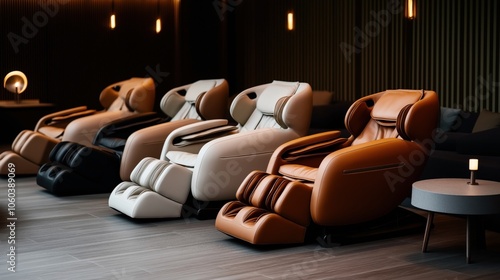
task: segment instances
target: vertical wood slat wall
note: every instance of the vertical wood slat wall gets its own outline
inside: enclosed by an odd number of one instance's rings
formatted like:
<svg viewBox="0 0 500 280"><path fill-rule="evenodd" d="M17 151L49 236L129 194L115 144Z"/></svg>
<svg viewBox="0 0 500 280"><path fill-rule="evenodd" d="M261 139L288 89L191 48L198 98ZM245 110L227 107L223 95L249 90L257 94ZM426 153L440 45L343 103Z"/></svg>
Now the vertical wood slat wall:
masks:
<svg viewBox="0 0 500 280"><path fill-rule="evenodd" d="M143 77L149 75L159 65L162 72L174 72L171 38L174 31L169 23L173 20L171 7L174 0L161 0L161 11L164 28L160 34L156 34L154 30L157 13L157 0L132 1L128 0L115 0L115 10L117 14L117 29L111 30L109 26L112 0L49 0L45 1L35 0L1 0L0 5L1 18L0 23L0 74L1 80L9 71L18 70L24 71L28 78L28 87L21 99L39 99L43 102L52 102L65 108L84 104L94 108L99 108L98 95L104 87L112 83L135 76ZM18 51L13 48L8 36L11 32L27 40L18 45ZM2 89L0 99L13 100L11 94ZM173 87L165 83L160 85L161 91ZM25 27L27 25L34 26L34 31Z"/></svg>
<svg viewBox="0 0 500 280"><path fill-rule="evenodd" d="M37 0L27 0L23 1L13 0L4 0L0 5L0 10L2 18L2 23L0 26L1 37L0 56L0 77L2 84L2 90L0 96L0 100L14 100L14 94L3 89L3 80L6 74L12 71L16 70L24 72L27 76L28 80L28 88L21 95L21 99L45 99L47 94L46 69L46 57L44 54L46 50L45 45L37 45L37 47L29 47L36 45L38 41L42 40L47 31L43 28L37 28L42 25L33 23L33 15L41 8L37 7ZM35 25L35 29L31 28L22 29L20 23L24 25L26 21ZM37 23L41 23L42 18L36 18ZM31 85L38 85L38 89L33 89ZM31 75L36 72L40 75Z"/></svg>
<svg viewBox="0 0 500 280"><path fill-rule="evenodd" d="M483 108L498 112L500 107L500 81L499 44L500 39L498 14L500 13L498 1L450 0L440 1L417 1L417 18L414 22L413 29L414 34L413 49L413 72L411 86L417 88L427 88L434 89L439 93L442 106L460 108L472 111L479 111Z"/></svg>
<svg viewBox="0 0 500 280"><path fill-rule="evenodd" d="M246 57L244 80L247 85L268 81L273 78L309 81L314 89L334 91L337 100L352 100L357 98L356 91L362 96L389 88L399 88L432 89L438 92L443 106L464 108L476 112L484 108L499 112L500 104L499 48L500 40L498 13L500 13L498 0L417 0L417 18L411 21L404 18L404 1L390 0L291 1L255 1L242 3L238 13L251 12L240 24L244 26L241 33L241 54ZM297 29L293 34L286 34L284 24L285 14L290 5L295 5ZM395 6L400 8L400 13L393 13L389 24L377 26L374 14L389 10ZM359 60L358 69L353 60L349 62L339 46L343 43L353 47L360 53L351 57ZM361 45L356 35L362 30L368 42ZM255 21L256 28L248 22ZM255 17L256 13L265 19ZM248 4L253 9L245 9Z"/></svg>
<svg viewBox="0 0 500 280"><path fill-rule="evenodd" d="M478 111L484 108L494 111L500 111L500 56L500 22L497 16L500 12L500 4L495 0L417 0L417 18L411 22L403 18L403 12L393 15L388 25L373 27L369 42L361 47L356 43L356 30L364 30L377 21L372 15L388 9L388 5L404 5L404 0L275 0L229 1L238 4L225 12L227 25L234 25L234 55L225 62L236 72L232 90L236 92L245 88L276 79L306 81L316 90L334 91L336 100L349 100L388 88L404 87L434 89L440 94L442 105ZM152 0L137 2L129 0L116 0L116 10L132 7L133 13L127 8L129 19L138 21L137 26L110 33L107 27L111 0L70 0L59 17L49 18L49 23L24 45L20 54L14 56L6 35L9 31L20 32L20 20L24 16L31 20L33 14L40 10L39 0L3 0L0 4L2 10L1 69L2 76L10 70L27 68L30 85L24 98L38 98L50 101L61 89L56 88L60 73L76 79L103 79L92 67L101 67L111 81L124 72L133 72L132 68L144 70L145 66L160 64L162 72L176 71L168 51L171 47L166 35L162 41L153 35L141 36L149 31L154 19L156 2ZM94 53L105 66L84 60L74 67L89 69L68 69L71 65L63 60L60 51L66 55L71 51L55 44L51 36L65 36L62 25L73 18L71 25L80 28L83 23L98 33L100 42L94 43L90 32L84 33L89 39L82 48L85 54L92 53L83 47L97 48ZM116 56L126 54L121 45L130 39L140 40L147 51L129 58L134 60L129 70ZM286 31L286 12L294 10L296 21L296 31ZM207 45L194 46L182 45L183 66L189 51L206 50ZM357 54L349 56L341 46L350 46L356 48ZM173 74L183 76L185 81L193 78L194 71ZM219 21L215 12L206 10L207 17ZM190 10L184 10L179 17L190 20ZM201 36L193 29L189 29L189 37ZM213 1L208 1L202 9L211 9ZM192 62L187 68L207 66ZM220 72L224 65L215 65L214 73ZM168 19L164 23L164 31L169 33ZM11 99L4 90L0 99ZM109 70L118 65L120 69L116 73ZM170 7L174 0L163 2ZM194 2L189 5L194 8L199 5ZM60 39L58 44L69 43ZM141 47L134 43L136 50ZM39 44L45 40L48 44Z"/></svg>

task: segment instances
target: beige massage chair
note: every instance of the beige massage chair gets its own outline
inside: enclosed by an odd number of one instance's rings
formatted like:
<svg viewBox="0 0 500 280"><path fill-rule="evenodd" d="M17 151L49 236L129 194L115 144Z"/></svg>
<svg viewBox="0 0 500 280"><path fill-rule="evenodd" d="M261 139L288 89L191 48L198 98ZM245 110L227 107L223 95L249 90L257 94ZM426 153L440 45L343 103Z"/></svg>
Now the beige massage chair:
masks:
<svg viewBox="0 0 500 280"><path fill-rule="evenodd" d="M326 132L307 136L285 143L276 150L267 166L266 172L255 170L248 175L237 191L236 200L228 203L219 211L215 224L217 229L229 235L253 244L280 244L305 242L307 231L315 231L331 234L336 230L377 220L394 211L411 192L412 183L417 180L433 147L433 138L439 118L439 104L437 95L434 91L414 90L389 90L364 97L353 103L345 117L345 124L351 136L347 138L340 137L340 131ZM359 234L362 227L358 227L354 235Z"/></svg>
<svg viewBox="0 0 500 280"><path fill-rule="evenodd" d="M274 81L274 82L253 87L243 91L235 97L231 104L230 111L232 118L239 123L235 126L229 125L227 120L210 120L188 125L174 130L166 139L159 158L146 157L136 165L130 175L130 180L118 184L109 197L110 207L133 218L165 218L194 216L201 218L216 214L222 202L234 199L238 186L251 170L265 168L274 150L283 143L305 135L308 131L312 108L312 89L308 83Z"/></svg>
<svg viewBox="0 0 500 280"><path fill-rule="evenodd" d="M13 142L11 150L0 154L0 176L8 173L8 163L16 164L16 175L36 175L41 164L48 161L50 152L56 144L62 141L78 142L84 145L91 145L95 135L102 126L108 122L129 116L136 113L149 112L153 110L155 95L155 86L152 78L132 78L108 86L101 93L99 99L104 109L99 111L95 110L89 110L86 106L82 106L57 112L44 116L38 122L34 130L22 130Z"/></svg>

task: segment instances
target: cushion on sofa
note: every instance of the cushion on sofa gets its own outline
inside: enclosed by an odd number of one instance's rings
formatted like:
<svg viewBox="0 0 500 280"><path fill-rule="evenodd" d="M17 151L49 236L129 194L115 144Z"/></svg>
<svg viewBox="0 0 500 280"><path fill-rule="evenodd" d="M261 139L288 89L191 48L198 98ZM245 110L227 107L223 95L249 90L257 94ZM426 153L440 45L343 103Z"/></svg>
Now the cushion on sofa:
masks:
<svg viewBox="0 0 500 280"><path fill-rule="evenodd" d="M488 110L483 109L480 113L472 131L473 133L476 132L487 130L500 127L500 113L495 113Z"/></svg>
<svg viewBox="0 0 500 280"><path fill-rule="evenodd" d="M479 113L475 112L465 111L461 111L458 116L455 122L451 128L451 131L455 132L470 133L471 133L479 115Z"/></svg>
<svg viewBox="0 0 500 280"><path fill-rule="evenodd" d="M460 109L444 107L440 107L440 123L439 127L443 132L450 131L452 127L456 122L457 118L459 115L461 111Z"/></svg>

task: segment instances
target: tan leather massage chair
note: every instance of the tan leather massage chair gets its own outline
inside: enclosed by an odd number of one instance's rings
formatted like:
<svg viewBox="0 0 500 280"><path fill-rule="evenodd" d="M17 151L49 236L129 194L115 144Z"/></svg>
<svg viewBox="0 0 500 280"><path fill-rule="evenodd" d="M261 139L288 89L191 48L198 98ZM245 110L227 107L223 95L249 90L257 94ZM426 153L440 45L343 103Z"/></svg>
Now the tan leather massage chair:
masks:
<svg viewBox="0 0 500 280"><path fill-rule="evenodd" d="M389 90L361 98L351 105L345 117L345 126L352 135L348 138L339 138L340 131L332 131L311 135L288 142L278 148L273 155L265 172L254 170L244 180L237 191L236 200L225 204L219 212L215 224L218 230L231 236L253 244L276 244L301 243L305 241L306 231L311 228L332 228L360 224L380 218L397 208L405 198L410 195L412 183L419 177L432 146L432 137L437 125L439 114L438 97L434 91L412 90Z"/></svg>
<svg viewBox="0 0 500 280"><path fill-rule="evenodd" d="M234 199L238 186L251 170L265 168L274 150L281 144L305 135L309 127L312 107L312 89L308 83L275 81L247 89L236 96L230 105L230 114L238 124L234 126L228 125L227 120L212 120L188 125L175 130L166 139L159 158L146 157L133 170L128 181L121 182L112 192L109 199L110 207L133 218L165 218L195 216L199 218L214 217L223 202Z"/></svg>
<svg viewBox="0 0 500 280"><path fill-rule="evenodd" d="M85 106L76 107L46 115L39 120L34 130L22 130L12 143L11 150L0 154L0 175L6 175L8 163L13 163L16 167L16 175L36 175L41 164L48 161L50 151L61 141L76 141L85 145L90 145L96 133L105 123L137 113L148 112L153 110L155 95L155 88L154 81L150 78L132 78L107 86L101 93L99 99L104 109L100 110L90 110Z"/></svg>
<svg viewBox="0 0 500 280"><path fill-rule="evenodd" d="M74 142L64 141L56 145L49 157L50 161L42 165L37 174L37 184L53 194L60 195L73 195L109 192L122 180L128 180L130 173L137 163L146 156L158 156L169 133L178 127L208 119L219 119L227 116L228 108L229 87L226 79L211 79L209 80L201 80L169 90L162 98L160 102L160 108L167 117L157 120L148 116L152 114L139 114L108 123L97 134L93 142L93 146L87 146ZM119 178L122 173L124 178Z"/></svg>

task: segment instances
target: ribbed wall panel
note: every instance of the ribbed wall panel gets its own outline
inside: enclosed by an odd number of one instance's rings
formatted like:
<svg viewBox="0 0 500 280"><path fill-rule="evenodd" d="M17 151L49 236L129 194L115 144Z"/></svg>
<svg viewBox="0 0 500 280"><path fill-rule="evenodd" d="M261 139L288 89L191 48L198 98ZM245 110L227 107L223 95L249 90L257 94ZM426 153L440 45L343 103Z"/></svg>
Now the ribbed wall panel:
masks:
<svg viewBox="0 0 500 280"><path fill-rule="evenodd" d="M467 0L453 0L429 1L417 1L417 18L413 23L414 38L413 43L413 73L411 87L434 89L439 93L442 106L462 108L472 111L479 111L483 108L494 111L498 111L500 107L499 98L500 91L499 82L499 59L498 54L500 38L498 16L500 12L498 2L494 0L487 1Z"/></svg>
<svg viewBox="0 0 500 280"><path fill-rule="evenodd" d="M179 23L173 24L173 0L161 1L170 17L163 21L164 27L160 36L152 32L156 15L156 0L115 0L118 29L109 31L109 17L112 0L73 0L61 6L57 16L50 17L47 25L37 30L37 34L19 46L20 52L15 54L6 35L10 32L21 34L23 16L31 21L34 15L41 11L40 0L2 0L0 4L1 22L0 75L12 70L25 70L30 82L24 98L35 98L56 103L55 96L66 102L82 103L104 83L123 78L124 73L144 75L146 67L159 65L163 72L172 72L178 82L216 75L230 68L233 72L232 92L275 79L306 81L316 90L334 91L336 100L350 100L388 88L423 88L437 90L443 106L465 108L476 112L484 108L494 111L500 110L500 38L499 25L500 3L496 0L417 0L417 19L410 21L403 18L403 11L393 14L389 24L376 26L377 18L373 15L388 10L389 5L404 5L404 0L273 0L229 1L222 21L218 18L211 0L195 2L187 0L180 2ZM218 56L227 55L214 43L220 35L231 41L230 57L219 61ZM286 13L291 10L295 12L296 30L286 31ZM207 34L223 23L232 34ZM364 32L367 41L359 43L359 31ZM12 99L11 95L3 90L0 99ZM83 80L74 91L67 89Z"/></svg>
<svg viewBox="0 0 500 280"><path fill-rule="evenodd" d="M362 84L360 85L361 89L361 95L363 96L391 88L400 88L404 87L403 79L406 72L404 69L405 65L403 43L405 39L403 31L403 12L402 3L395 2L382 0L380 1L366 0L361 2L362 6L361 24L358 28L358 33L365 38L365 43L361 49L361 68L360 72Z"/></svg>

